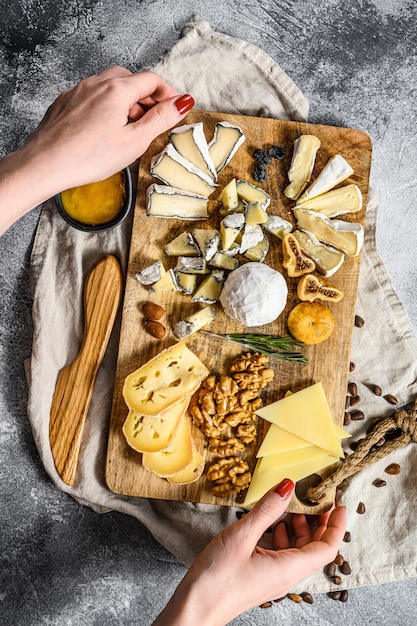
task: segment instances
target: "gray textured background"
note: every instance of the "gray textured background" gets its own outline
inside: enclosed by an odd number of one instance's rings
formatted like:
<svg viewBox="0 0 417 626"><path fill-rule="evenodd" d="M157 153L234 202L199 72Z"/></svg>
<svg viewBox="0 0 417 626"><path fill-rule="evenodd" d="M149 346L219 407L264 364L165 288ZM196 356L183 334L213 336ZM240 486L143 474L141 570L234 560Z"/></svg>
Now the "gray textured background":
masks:
<svg viewBox="0 0 417 626"><path fill-rule="evenodd" d="M61 90L115 62L135 70L158 59L178 38L185 23L195 14L207 20L214 29L249 41L262 49L281 65L309 98L311 122L359 128L370 134L374 148L371 181L380 198L377 232L378 246L396 290L405 305L413 325L417 329L415 246L417 237L416 180L417 13L415 0L247 0L243 1L109 0L0 0L0 155L18 147L35 127L49 104ZM0 623L6 626L105 626L150 624L184 573L184 568L134 520L117 513L98 515L57 490L47 478L39 460L26 415L27 391L22 363L31 350L31 302L28 281L29 256L39 210L34 210L8 231L0 241L0 377L1 381L0 400ZM232 622L237 625L284 623L288 624L404 626L415 624L416 579L350 591L348 604L336 603L323 594L316 596L314 605L296 605L287 600L267 610L255 609Z"/></svg>

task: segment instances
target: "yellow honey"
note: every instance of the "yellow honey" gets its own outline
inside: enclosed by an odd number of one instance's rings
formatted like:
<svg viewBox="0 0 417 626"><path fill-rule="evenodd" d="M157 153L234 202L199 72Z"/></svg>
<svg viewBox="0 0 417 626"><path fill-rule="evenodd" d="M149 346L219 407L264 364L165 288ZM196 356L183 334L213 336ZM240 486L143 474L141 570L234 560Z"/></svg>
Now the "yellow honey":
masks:
<svg viewBox="0 0 417 626"><path fill-rule="evenodd" d="M123 207L125 196L124 174L120 172L102 181L76 187L64 191L60 194L62 205L66 213L73 219L87 225L93 225L102 224L110 222L117 217Z"/></svg>

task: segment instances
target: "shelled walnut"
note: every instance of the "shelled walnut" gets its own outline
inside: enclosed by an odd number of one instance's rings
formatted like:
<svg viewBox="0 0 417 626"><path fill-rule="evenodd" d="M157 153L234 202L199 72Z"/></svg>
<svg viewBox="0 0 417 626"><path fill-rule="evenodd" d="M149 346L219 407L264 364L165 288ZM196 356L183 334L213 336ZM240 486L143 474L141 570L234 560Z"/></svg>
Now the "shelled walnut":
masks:
<svg viewBox="0 0 417 626"><path fill-rule="evenodd" d="M209 450L223 457L234 455L239 452L241 452L245 449L244 443L235 438L231 438L223 440L218 438L209 438Z"/></svg>
<svg viewBox="0 0 417 626"><path fill-rule="evenodd" d="M208 469L207 474L207 479L213 483L211 490L212 494L217 496L224 497L236 494L248 487L251 477L248 464L237 456L230 456L219 460L211 465Z"/></svg>

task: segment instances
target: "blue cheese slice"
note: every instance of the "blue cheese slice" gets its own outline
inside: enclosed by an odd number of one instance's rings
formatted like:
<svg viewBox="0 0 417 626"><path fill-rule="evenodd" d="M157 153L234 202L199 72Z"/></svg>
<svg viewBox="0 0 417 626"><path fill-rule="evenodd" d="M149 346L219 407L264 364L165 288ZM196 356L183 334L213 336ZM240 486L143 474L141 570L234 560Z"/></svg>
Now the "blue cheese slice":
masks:
<svg viewBox="0 0 417 626"><path fill-rule="evenodd" d="M238 196L242 199L247 203L258 202L262 208L266 210L270 203L270 198L269 194L262 189L245 180L239 179L237 182L237 188Z"/></svg>
<svg viewBox="0 0 417 626"><path fill-rule="evenodd" d="M307 200L325 193L332 189L352 175L354 170L341 154L337 154L331 157L317 178L298 199L298 203L302 203Z"/></svg>
<svg viewBox="0 0 417 626"><path fill-rule="evenodd" d="M177 339L181 340L193 334L213 321L215 315L211 307L205 307L174 324L173 329L173 334Z"/></svg>
<svg viewBox="0 0 417 626"><path fill-rule="evenodd" d="M317 212L304 210L298 207L294 212L297 222L298 228L313 233L319 241L336 248L350 256L357 256L362 248L364 237L364 231L362 225L358 223L354 223L341 220L331 219Z"/></svg>
<svg viewBox="0 0 417 626"><path fill-rule="evenodd" d="M231 124L225 121L216 123L214 137L208 145L209 152L217 172L220 173L233 157L239 148L245 141L245 136L240 127Z"/></svg>
<svg viewBox="0 0 417 626"><path fill-rule="evenodd" d="M290 184L284 189L284 195L291 199L297 199L310 180L314 166L317 152L321 144L320 140L315 135L302 135L294 141L294 146L292 158L288 173L288 177Z"/></svg>
<svg viewBox="0 0 417 626"><path fill-rule="evenodd" d="M293 225L288 221L276 215L268 215L268 221L263 225L264 229L282 240L285 236L293 230Z"/></svg>
<svg viewBox="0 0 417 626"><path fill-rule="evenodd" d="M214 190L217 187L212 178L197 168L191 163L185 159L177 152L172 144L168 144L161 153L153 157L151 161L150 171L153 176L159 179L167 185L188 191L208 198Z"/></svg>
<svg viewBox="0 0 417 626"><path fill-rule="evenodd" d="M192 257L199 256L200 252L197 245L192 236L190 232L184 231L164 246L165 253L169 256L188 256Z"/></svg>
<svg viewBox="0 0 417 626"><path fill-rule="evenodd" d="M225 273L221 270L213 270L202 282L192 297L192 302L200 302L210 304L217 302L220 296L225 278Z"/></svg>
<svg viewBox="0 0 417 626"><path fill-rule="evenodd" d="M315 262L317 270L325 277L330 277L340 268L344 261L344 254L340 251L319 241L313 234L307 231L294 230L293 235L297 240L303 252Z"/></svg>
<svg viewBox="0 0 417 626"><path fill-rule="evenodd" d="M193 124L180 126L173 129L169 135L169 139L179 154L200 170L215 180L217 180L217 173L212 159L210 155L203 127L203 122Z"/></svg>
<svg viewBox="0 0 417 626"><path fill-rule="evenodd" d="M208 198L204 196L173 187L164 185L152 184L147 188L147 203L146 212L148 216L164 218L175 218L183 220L199 220L208 218Z"/></svg>
<svg viewBox="0 0 417 626"><path fill-rule="evenodd" d="M319 212L328 217L334 217L349 213L354 213L360 211L362 207L362 194L358 186L354 184L349 184L330 191L302 202L301 207L305 209Z"/></svg>
<svg viewBox="0 0 417 626"><path fill-rule="evenodd" d="M161 279L166 272L164 267L162 261L158 260L135 274L134 276L141 284L146 285L151 285Z"/></svg>
<svg viewBox="0 0 417 626"><path fill-rule="evenodd" d="M213 257L219 249L220 241L220 233L215 229L203 229L195 228L192 232L194 239L196 242L201 254L205 260L209 262Z"/></svg>

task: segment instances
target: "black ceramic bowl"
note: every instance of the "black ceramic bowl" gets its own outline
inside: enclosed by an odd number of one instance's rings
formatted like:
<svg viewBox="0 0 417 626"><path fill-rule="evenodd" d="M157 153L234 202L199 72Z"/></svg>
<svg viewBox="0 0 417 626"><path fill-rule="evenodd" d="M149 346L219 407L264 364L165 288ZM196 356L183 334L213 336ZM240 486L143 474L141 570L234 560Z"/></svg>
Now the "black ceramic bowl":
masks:
<svg viewBox="0 0 417 626"><path fill-rule="evenodd" d="M123 205L120 211L113 220L103 223L95 224L97 225L83 223L71 217L65 210L61 200L61 194L56 194L55 199L57 209L62 218L71 226L74 228L84 232L102 232L113 228L119 225L128 215L132 205L133 200L132 181L131 173L129 168L125 168L122 172L124 181L125 195Z"/></svg>

